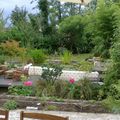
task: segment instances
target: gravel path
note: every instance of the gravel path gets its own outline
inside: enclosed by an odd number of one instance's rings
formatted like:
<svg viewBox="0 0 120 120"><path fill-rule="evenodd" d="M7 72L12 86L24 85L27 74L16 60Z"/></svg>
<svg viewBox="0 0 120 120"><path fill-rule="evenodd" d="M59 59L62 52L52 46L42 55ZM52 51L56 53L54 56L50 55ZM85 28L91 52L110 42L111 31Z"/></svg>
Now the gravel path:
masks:
<svg viewBox="0 0 120 120"><path fill-rule="evenodd" d="M39 111L35 110L30 112L37 112L50 114L62 116L69 116L69 119L72 120L120 120L120 114L100 114L90 113L86 113L72 112L67 112L53 111ZM22 110L13 110L15 111L10 111L9 120L21 120L19 119L20 111ZM24 119L27 120L33 120L31 119Z"/></svg>

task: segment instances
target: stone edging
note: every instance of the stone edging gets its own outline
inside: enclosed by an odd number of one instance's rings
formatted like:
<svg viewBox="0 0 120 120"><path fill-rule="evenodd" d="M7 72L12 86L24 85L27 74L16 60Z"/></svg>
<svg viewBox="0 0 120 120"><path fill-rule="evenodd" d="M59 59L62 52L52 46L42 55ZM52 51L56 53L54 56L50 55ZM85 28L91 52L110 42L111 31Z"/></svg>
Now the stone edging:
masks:
<svg viewBox="0 0 120 120"><path fill-rule="evenodd" d="M29 97L21 96L5 95L0 95L0 103L1 107L7 100L15 100L18 104L18 108L23 109L27 107L28 106L34 107L38 107L39 110L47 110L47 107L50 106L56 106L57 109L55 110L62 111L67 111L82 112L97 113L108 113L108 111L102 106L100 102L92 102L88 101L76 100L64 100L64 102L60 102L48 101L40 101L40 99L36 97Z"/></svg>

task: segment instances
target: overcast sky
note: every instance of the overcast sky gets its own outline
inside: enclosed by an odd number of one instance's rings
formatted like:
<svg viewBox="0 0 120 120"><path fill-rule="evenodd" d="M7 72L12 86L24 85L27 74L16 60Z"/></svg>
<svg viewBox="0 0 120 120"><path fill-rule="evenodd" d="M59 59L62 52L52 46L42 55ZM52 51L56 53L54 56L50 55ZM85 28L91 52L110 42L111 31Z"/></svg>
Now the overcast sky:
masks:
<svg viewBox="0 0 120 120"><path fill-rule="evenodd" d="M11 13L11 11L15 8L16 4L18 7L22 7L22 6L26 7L27 11L34 13L36 12L36 10L32 10L32 8L36 6L36 5L35 1L33 4L30 4L31 0L0 0L0 9L3 9L4 11L4 17L8 17Z"/></svg>

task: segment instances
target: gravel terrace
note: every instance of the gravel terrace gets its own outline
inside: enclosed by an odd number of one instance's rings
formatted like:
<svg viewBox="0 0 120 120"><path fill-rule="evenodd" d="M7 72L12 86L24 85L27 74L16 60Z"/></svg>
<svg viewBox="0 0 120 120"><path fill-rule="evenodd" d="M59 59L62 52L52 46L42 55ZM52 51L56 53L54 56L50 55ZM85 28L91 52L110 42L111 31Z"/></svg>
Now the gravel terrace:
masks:
<svg viewBox="0 0 120 120"><path fill-rule="evenodd" d="M69 119L72 120L120 120L120 114L100 114L96 113L98 114L92 113L87 113L73 112L69 112L55 111L45 111L31 110L27 110L25 111L37 112L50 114L62 116L69 116ZM9 120L20 120L19 115L20 115L20 111L22 110L12 110L14 111L10 111L9 118ZM33 120L31 119L24 119L27 120Z"/></svg>

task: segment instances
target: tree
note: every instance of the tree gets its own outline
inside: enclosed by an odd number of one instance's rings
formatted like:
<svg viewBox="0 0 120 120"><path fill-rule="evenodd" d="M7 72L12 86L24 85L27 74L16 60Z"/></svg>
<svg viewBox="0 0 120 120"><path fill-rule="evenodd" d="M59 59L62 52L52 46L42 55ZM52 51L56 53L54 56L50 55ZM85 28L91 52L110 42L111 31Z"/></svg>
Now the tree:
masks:
<svg viewBox="0 0 120 120"><path fill-rule="evenodd" d="M0 32L3 32L5 29L5 21L3 17L3 10L0 10Z"/></svg>
<svg viewBox="0 0 120 120"><path fill-rule="evenodd" d="M82 48L82 42L83 44L82 38L83 30L82 17L79 15L75 16L72 16L65 19L59 24L59 32L64 35L62 36L64 37L62 41L61 40L61 44L63 44L62 48L63 47L66 47L67 49L72 51L76 53L79 47Z"/></svg>
<svg viewBox="0 0 120 120"><path fill-rule="evenodd" d="M41 19L42 29L41 27L43 35L45 35L49 33L49 29L48 18L49 13L48 12L48 1L46 0L38 0L38 8L40 12L40 14L42 21Z"/></svg>
<svg viewBox="0 0 120 120"><path fill-rule="evenodd" d="M16 6L14 10L12 12L11 17L11 21L13 25L18 26L19 26L21 22L26 22L27 20L27 13L28 13L25 8L21 7L23 8L20 8Z"/></svg>
<svg viewBox="0 0 120 120"><path fill-rule="evenodd" d="M118 21L115 17L119 15L115 13L118 11L120 11L119 7L115 4L110 4L112 3L106 4L105 5L105 0L100 0L98 3L97 9L96 12L96 20L94 24L95 25L94 28L96 32L94 34L95 50L95 54L103 57L109 57L110 55L109 50L112 45L113 45L114 41L114 34L116 30Z"/></svg>

